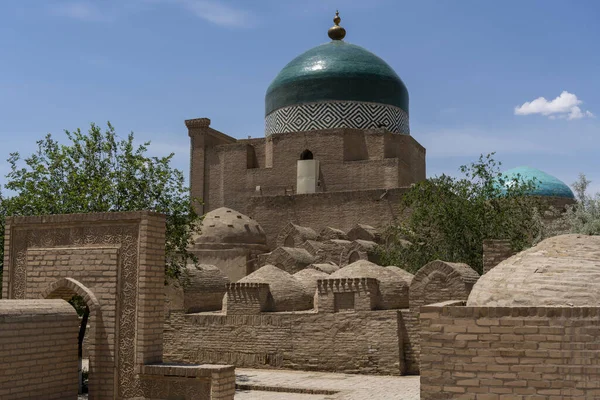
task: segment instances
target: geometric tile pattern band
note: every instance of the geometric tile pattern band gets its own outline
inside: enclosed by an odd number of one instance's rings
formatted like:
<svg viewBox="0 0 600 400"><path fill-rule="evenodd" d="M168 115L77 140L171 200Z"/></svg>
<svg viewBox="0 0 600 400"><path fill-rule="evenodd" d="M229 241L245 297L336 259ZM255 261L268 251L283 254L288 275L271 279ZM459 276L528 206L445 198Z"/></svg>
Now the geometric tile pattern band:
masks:
<svg viewBox="0 0 600 400"><path fill-rule="evenodd" d="M272 134L338 128L350 128L363 129L384 128L393 133L410 134L408 115L401 109L397 107L378 103L344 101L310 103L291 106L277 109L265 117L265 135L269 136Z"/></svg>

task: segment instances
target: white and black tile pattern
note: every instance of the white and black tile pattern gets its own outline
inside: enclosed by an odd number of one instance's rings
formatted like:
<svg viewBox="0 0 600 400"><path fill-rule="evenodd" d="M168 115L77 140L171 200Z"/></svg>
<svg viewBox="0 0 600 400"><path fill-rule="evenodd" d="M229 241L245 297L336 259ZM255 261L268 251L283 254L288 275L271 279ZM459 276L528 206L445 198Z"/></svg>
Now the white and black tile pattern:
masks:
<svg viewBox="0 0 600 400"><path fill-rule="evenodd" d="M285 107L274 111L265 118L265 136L278 133L296 132L338 128L349 128L362 129L385 128L394 133L409 134L409 119L407 114L400 108L393 106L376 103L354 102L321 102Z"/></svg>

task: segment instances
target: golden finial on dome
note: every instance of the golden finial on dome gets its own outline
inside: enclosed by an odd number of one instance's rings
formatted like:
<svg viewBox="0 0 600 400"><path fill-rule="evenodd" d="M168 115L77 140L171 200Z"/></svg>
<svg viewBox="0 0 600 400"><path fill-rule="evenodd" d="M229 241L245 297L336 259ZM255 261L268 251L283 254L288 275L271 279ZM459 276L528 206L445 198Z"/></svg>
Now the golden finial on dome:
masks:
<svg viewBox="0 0 600 400"><path fill-rule="evenodd" d="M345 37L346 33L346 31L343 27L339 26L341 19L339 16L339 11L336 10L336 14L333 20L333 21L335 25L331 27L328 31L328 36L333 40L341 40Z"/></svg>

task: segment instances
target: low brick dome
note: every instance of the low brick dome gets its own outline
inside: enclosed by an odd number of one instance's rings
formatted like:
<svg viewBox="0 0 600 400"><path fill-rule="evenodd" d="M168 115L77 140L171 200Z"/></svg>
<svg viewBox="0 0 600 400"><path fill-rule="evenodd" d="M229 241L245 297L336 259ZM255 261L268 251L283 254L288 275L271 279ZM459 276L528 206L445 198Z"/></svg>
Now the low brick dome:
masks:
<svg viewBox="0 0 600 400"><path fill-rule="evenodd" d="M226 285L230 282L229 278L217 267L213 265L203 264L194 265L193 263L186 266L180 279L183 283L184 291L188 292L197 291L211 291L220 290L225 292Z"/></svg>
<svg viewBox="0 0 600 400"><path fill-rule="evenodd" d="M216 266L203 264L195 265L191 264L186 267L180 277L181 285L183 289L184 297L184 304L187 312L211 311L221 309L222 299L226 291L226 285L231 282L228 277Z"/></svg>
<svg viewBox="0 0 600 400"><path fill-rule="evenodd" d="M271 311L298 311L311 309L313 306L313 294L310 294L308 290L303 283L290 274L273 265L268 265L264 266L238 281L241 283L248 282L269 284L270 294L268 309Z"/></svg>
<svg viewBox="0 0 600 400"><path fill-rule="evenodd" d="M480 278L473 288L467 302L467 306L511 307L536 306L555 306L596 307L600 302L600 236L589 236L570 234L550 238L529 249L519 253L502 262Z"/></svg>
<svg viewBox="0 0 600 400"><path fill-rule="evenodd" d="M384 268L386 268L402 277L409 285L409 287L412 281L414 277L415 276L411 273L399 267L395 266L388 266Z"/></svg>
<svg viewBox="0 0 600 400"><path fill-rule="evenodd" d="M359 260L340 269L334 272L329 276L332 278L373 278L379 280L379 285L380 297L377 308L382 309L390 309L407 308L409 301L409 289L410 283L406 276L404 276L389 269L378 265L366 260Z"/></svg>
<svg viewBox="0 0 600 400"><path fill-rule="evenodd" d="M201 225L201 233L193 238L194 245L217 244L256 245L266 245L266 235L262 228L258 222L247 216L229 208L222 207L206 213Z"/></svg>
<svg viewBox="0 0 600 400"><path fill-rule="evenodd" d="M317 281L320 279L326 279L330 277L327 273L311 268L306 268L294 274L293 276L304 285L308 292L314 295L317 289Z"/></svg>

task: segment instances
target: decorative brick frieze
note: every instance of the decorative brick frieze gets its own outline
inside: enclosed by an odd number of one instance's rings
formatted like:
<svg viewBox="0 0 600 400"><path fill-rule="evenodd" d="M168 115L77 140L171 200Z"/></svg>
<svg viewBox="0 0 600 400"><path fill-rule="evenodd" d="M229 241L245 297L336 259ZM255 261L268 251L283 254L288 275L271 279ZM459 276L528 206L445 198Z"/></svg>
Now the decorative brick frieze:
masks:
<svg viewBox="0 0 600 400"><path fill-rule="evenodd" d="M372 129L384 128L393 133L410 134L409 119L407 113L398 107L384 104L375 103L344 101L326 101L328 102L308 103L280 108L267 115L265 119L265 135L269 136L273 134L339 128Z"/></svg>

